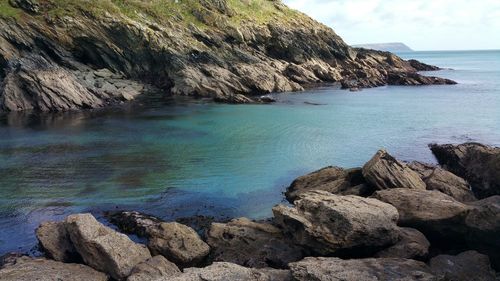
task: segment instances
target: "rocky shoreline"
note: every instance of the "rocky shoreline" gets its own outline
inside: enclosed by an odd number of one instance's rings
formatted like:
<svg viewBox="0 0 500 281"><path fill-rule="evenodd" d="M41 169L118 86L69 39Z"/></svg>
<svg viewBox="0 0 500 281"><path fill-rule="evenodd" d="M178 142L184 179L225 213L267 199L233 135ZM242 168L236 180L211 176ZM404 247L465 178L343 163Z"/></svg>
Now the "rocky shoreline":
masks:
<svg viewBox="0 0 500 281"><path fill-rule="evenodd" d="M46 258L35 258L13 253L0 257L0 280L127 280L131 281L148 280L255 280L298 281L321 280L498 280L500 265L500 149L475 143L468 143L460 145L429 145L441 165L437 166L417 162L407 163L399 161L383 150L378 151L363 167L350 169L328 167L298 178L289 186L285 195L291 204L281 204L273 207L273 219L256 222L242 217L225 222L211 222L196 217L197 230L178 222L165 222L157 218L136 212L124 211L109 213L107 217L121 232L143 237L147 244L136 243L126 235L104 225L89 214L70 215L63 222L43 222L35 232Z"/></svg>

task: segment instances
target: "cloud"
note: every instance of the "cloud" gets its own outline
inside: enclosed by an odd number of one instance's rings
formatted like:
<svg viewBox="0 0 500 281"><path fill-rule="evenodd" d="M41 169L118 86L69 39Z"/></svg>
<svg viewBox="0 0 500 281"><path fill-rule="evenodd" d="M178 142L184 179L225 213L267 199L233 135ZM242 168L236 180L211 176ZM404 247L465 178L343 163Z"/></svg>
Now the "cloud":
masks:
<svg viewBox="0 0 500 281"><path fill-rule="evenodd" d="M404 42L417 49L461 49L500 48L500 40L490 35L499 32L500 20L500 0L480 0L476 1L464 0L403 0L393 1L371 0L284 0L284 2L293 8L297 9L330 26L349 43Z"/></svg>

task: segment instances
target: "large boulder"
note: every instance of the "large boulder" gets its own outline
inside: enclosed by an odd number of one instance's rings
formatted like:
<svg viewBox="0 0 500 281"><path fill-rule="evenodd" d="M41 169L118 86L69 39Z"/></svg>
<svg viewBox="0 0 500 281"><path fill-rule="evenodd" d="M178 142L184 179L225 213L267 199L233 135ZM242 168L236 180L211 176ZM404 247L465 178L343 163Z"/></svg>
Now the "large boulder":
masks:
<svg viewBox="0 0 500 281"><path fill-rule="evenodd" d="M294 281L335 281L340 280L345 281L376 280L402 280L409 281L413 280L424 281L433 281L437 280L431 272L428 266L421 262L409 259L387 258L374 258L350 260L343 260L338 258L308 257L301 261L289 264Z"/></svg>
<svg viewBox="0 0 500 281"><path fill-rule="evenodd" d="M428 256L430 244L426 237L422 233L415 229L411 228L401 228L400 240L394 245L377 253L375 256L382 258L402 258L420 260L424 260Z"/></svg>
<svg viewBox="0 0 500 281"><path fill-rule="evenodd" d="M445 170L439 167L435 168L430 176L424 179L428 190L436 190L448 195L461 202L469 202L477 200L472 192L470 187L468 183L463 179L457 176L452 173Z"/></svg>
<svg viewBox="0 0 500 281"><path fill-rule="evenodd" d="M35 259L27 257L21 257L14 262L6 265L0 269L0 281L7 281L59 281L107 281L109 277L105 274L97 271L85 265L64 263L56 261L44 259Z"/></svg>
<svg viewBox="0 0 500 281"><path fill-rule="evenodd" d="M438 277L443 280L464 281L476 280L477 281L497 281L495 272L492 270L488 256L479 253L475 251L467 251L455 256L447 255L440 255L433 258L429 262L432 272Z"/></svg>
<svg viewBox="0 0 500 281"><path fill-rule="evenodd" d="M459 145L445 144L446 145L431 144L430 148L440 164L444 168L461 177L467 180L472 187L473 191L476 195L480 199L495 195L500 195L500 148L488 146L476 143L467 143Z"/></svg>
<svg viewBox="0 0 500 281"><path fill-rule="evenodd" d="M398 218L398 212L393 206L374 199L351 196L344 196L334 195L325 191L312 191L301 195L293 207L279 205L273 208L275 220L296 243L307 248L313 252L322 255L328 255L335 254L339 255L360 256L369 255L382 248L392 245L398 241L400 231L396 225Z"/></svg>
<svg viewBox="0 0 500 281"><path fill-rule="evenodd" d="M239 218L231 221L225 224L221 223L213 223L207 234L207 241L212 249L212 256L215 261L230 262L249 267L258 268L269 267L286 268L288 263L302 259L304 255L301 247L296 246L286 240L280 229L270 224L253 222L245 218Z"/></svg>
<svg viewBox="0 0 500 281"><path fill-rule="evenodd" d="M288 270L266 269L260 269L248 268L235 264L223 262L217 262L205 268L187 268L182 275L167 280L170 281L227 281L231 280L246 281L291 281L290 273Z"/></svg>
<svg viewBox="0 0 500 281"><path fill-rule="evenodd" d="M159 226L158 232L149 238L148 247L154 255L162 255L173 262L182 267L196 266L209 254L210 248L193 229L180 223L173 222L171 223L161 223Z"/></svg>
<svg viewBox="0 0 500 281"><path fill-rule="evenodd" d="M374 191L372 187L366 184L362 174L361 168L345 169L337 167L327 167L322 169L295 179L288 188L285 194L288 201L292 203L299 195L312 190L323 190L334 194L345 195L350 195L369 196Z"/></svg>
<svg viewBox="0 0 500 281"><path fill-rule="evenodd" d="M399 161L384 150L379 150L373 157L372 159L365 164L362 170L362 173L366 180L366 181L380 190L396 188L403 188L425 190L426 186L418 174L407 166L407 164Z"/></svg>
<svg viewBox="0 0 500 281"><path fill-rule="evenodd" d="M127 281L140 281L165 280L180 275L181 273L180 269L173 263L169 261L163 256L156 256L143 262L134 267L130 275L127 279Z"/></svg>
<svg viewBox="0 0 500 281"><path fill-rule="evenodd" d="M106 273L115 279L120 280L130 275L131 271L135 266L151 257L149 250L145 247L130 240L126 235L119 233L100 223L90 214L78 214L68 216L65 221L67 231L74 246L83 259L85 263L95 269Z"/></svg>
<svg viewBox="0 0 500 281"><path fill-rule="evenodd" d="M64 222L45 222L38 227L36 231L36 236L39 242L41 247L49 258L53 259L57 261L65 262L78 261L80 258L70 239L69 235L66 229Z"/></svg>

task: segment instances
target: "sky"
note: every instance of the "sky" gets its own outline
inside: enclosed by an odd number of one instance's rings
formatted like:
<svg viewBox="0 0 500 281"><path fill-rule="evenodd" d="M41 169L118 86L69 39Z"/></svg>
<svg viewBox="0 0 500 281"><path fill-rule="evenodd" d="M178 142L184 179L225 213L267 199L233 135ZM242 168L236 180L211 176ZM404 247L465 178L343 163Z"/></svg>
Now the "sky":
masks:
<svg viewBox="0 0 500 281"><path fill-rule="evenodd" d="M283 0L288 6L301 11L321 22L331 27L349 44L402 42L415 50L461 50L500 49L500 0Z"/></svg>

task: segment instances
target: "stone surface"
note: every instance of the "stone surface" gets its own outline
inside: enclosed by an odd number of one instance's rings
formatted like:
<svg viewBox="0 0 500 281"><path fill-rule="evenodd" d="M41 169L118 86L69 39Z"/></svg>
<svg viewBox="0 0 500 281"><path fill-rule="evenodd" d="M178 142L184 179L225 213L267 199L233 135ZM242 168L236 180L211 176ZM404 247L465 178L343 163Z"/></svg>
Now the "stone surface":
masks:
<svg viewBox="0 0 500 281"><path fill-rule="evenodd" d="M347 170L337 167L327 167L322 169L295 179L287 189L285 195L288 201L292 203L301 194L313 190L323 190L334 194L343 195L351 195L368 196L374 191L371 187L367 185L364 179L360 168L348 169Z"/></svg>
<svg viewBox="0 0 500 281"><path fill-rule="evenodd" d="M134 211L119 211L121 212L110 213L106 214L107 218L123 232L135 234L141 237L150 237L160 231L160 225L163 221L153 216Z"/></svg>
<svg viewBox="0 0 500 281"><path fill-rule="evenodd" d="M210 248L199 236L193 229L180 223L173 222L171 223L160 223L158 232L151 236L148 243L148 246L152 253L156 255L162 255L171 261L182 267L194 266L200 263L210 252Z"/></svg>
<svg viewBox="0 0 500 281"><path fill-rule="evenodd" d="M145 247L132 241L125 235L117 232L101 224L90 214L78 214L68 216L65 221L66 227L72 242L76 249L83 259L86 264L97 270L107 273L112 277L119 280L125 278L130 275L131 271L135 266L151 257L149 250Z"/></svg>
<svg viewBox="0 0 500 281"><path fill-rule="evenodd" d="M415 229L409 228L401 228L400 240L394 245L377 253L374 257L385 258L400 258L420 260L424 260L428 256L430 244L426 237L422 233Z"/></svg>
<svg viewBox="0 0 500 281"><path fill-rule="evenodd" d="M492 270L488 256L479 253L475 251L467 251L455 256L447 255L440 255L431 259L429 263L434 274L443 280L464 281L468 281L472 280L479 281L497 281L495 272Z"/></svg>
<svg viewBox="0 0 500 281"><path fill-rule="evenodd" d="M219 223L213 223L207 235L207 242L212 249L212 258L216 261L229 262L248 267L259 268L269 267L280 268L286 268L288 263L302 259L304 255L303 250L299 247L286 240L280 229L270 224L253 222L245 218L239 218L231 221L225 224Z"/></svg>
<svg viewBox="0 0 500 281"><path fill-rule="evenodd" d="M246 281L291 281L290 272L287 270L265 269L255 269L243 267L235 264L222 262L217 262L205 268L189 268L185 269L183 274L174 278L168 280L171 281L227 281L231 280Z"/></svg>
<svg viewBox="0 0 500 281"><path fill-rule="evenodd" d="M476 196L480 199L495 195L500 195L500 148L488 146L476 143L467 143L459 145L444 144L444 145L431 144L430 147L439 162L444 168L457 175L467 180Z"/></svg>
<svg viewBox="0 0 500 281"><path fill-rule="evenodd" d="M48 257L57 261L66 262L78 261L80 258L70 239L69 235L66 230L64 222L47 222L43 223L37 228L36 233L37 238L42 248Z"/></svg>
<svg viewBox="0 0 500 281"><path fill-rule="evenodd" d="M155 256L135 266L131 272L131 275L127 279L127 281L142 281L165 280L169 280L169 278L172 278L181 274L181 272L177 266L173 263L169 261L163 256Z"/></svg>
<svg viewBox="0 0 500 281"><path fill-rule="evenodd" d="M364 256L372 254L376 251L396 243L399 237L399 230L396 224L398 217L398 212L394 207L378 200L353 196L338 196L325 191L313 191L300 195L293 208L282 205L276 206L273 210L275 220L297 244L303 246L320 255L328 255L333 254L355 256Z"/></svg>
<svg viewBox="0 0 500 281"><path fill-rule="evenodd" d="M7 265L0 269L0 280L3 281L70 281L107 281L108 279L107 275L97 271L87 266L79 264L70 264L44 259L34 259L27 257L22 257L17 259L15 263Z"/></svg>
<svg viewBox="0 0 500 281"><path fill-rule="evenodd" d="M397 160L384 150L379 150L373 157L373 158L364 165L362 173L368 183L374 186L379 190L395 188L403 188L425 190L426 186L418 174L411 169L404 163Z"/></svg>
<svg viewBox="0 0 500 281"><path fill-rule="evenodd" d="M426 265L418 261L407 259L385 258L375 258L351 260L344 260L337 258L317 258L309 257L301 261L289 264L294 281L335 281L339 280L346 281L361 281L402 280L409 281L414 280L425 281L436 281L437 280Z"/></svg>

